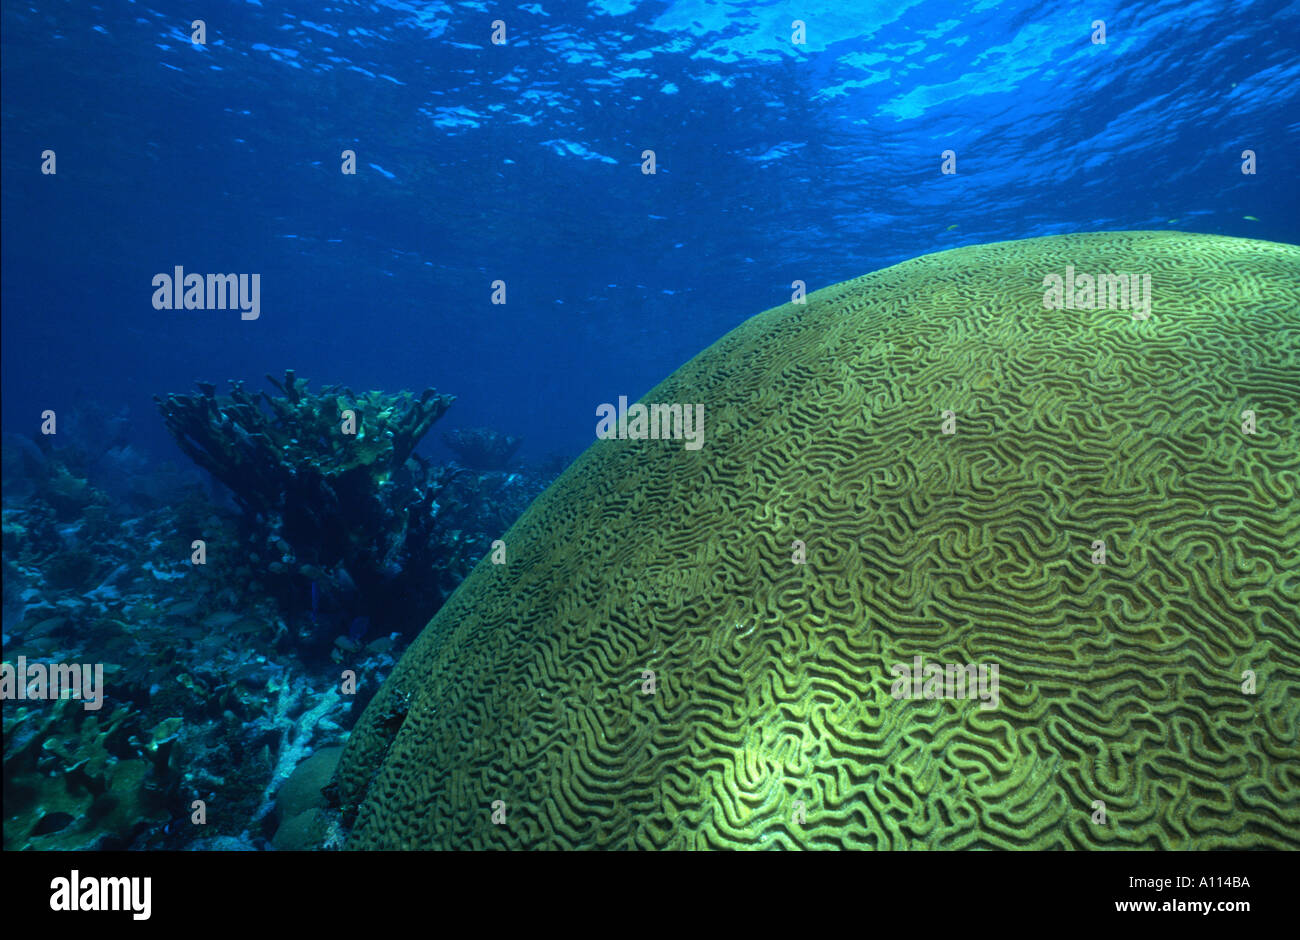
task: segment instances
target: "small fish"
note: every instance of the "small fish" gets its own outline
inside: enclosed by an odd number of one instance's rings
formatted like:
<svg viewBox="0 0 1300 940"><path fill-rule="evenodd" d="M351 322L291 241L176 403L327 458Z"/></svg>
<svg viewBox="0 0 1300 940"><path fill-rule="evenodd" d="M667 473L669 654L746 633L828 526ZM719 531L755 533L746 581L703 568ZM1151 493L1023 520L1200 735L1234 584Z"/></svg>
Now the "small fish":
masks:
<svg viewBox="0 0 1300 940"><path fill-rule="evenodd" d="M1242 216L1244 220L1254 221L1258 222L1260 220L1252 215Z"/></svg>
<svg viewBox="0 0 1300 940"><path fill-rule="evenodd" d="M49 634L58 630L66 623L66 618L57 616L42 620L27 630L26 635L28 639L32 639Z"/></svg>
<svg viewBox="0 0 1300 940"><path fill-rule="evenodd" d="M956 229L959 227L958 224L952 224L947 227L946 231L951 231Z"/></svg>
<svg viewBox="0 0 1300 940"><path fill-rule="evenodd" d="M165 609L168 615L178 617L187 617L196 613L199 609L198 603L192 600L182 600L174 603Z"/></svg>
<svg viewBox="0 0 1300 940"><path fill-rule="evenodd" d="M203 626L211 630L223 630L242 619L240 615L230 612L218 612L210 615L201 622Z"/></svg>
<svg viewBox="0 0 1300 940"><path fill-rule="evenodd" d="M377 638L366 645L366 649L373 653L380 654L389 652L394 647L394 641L391 636Z"/></svg>

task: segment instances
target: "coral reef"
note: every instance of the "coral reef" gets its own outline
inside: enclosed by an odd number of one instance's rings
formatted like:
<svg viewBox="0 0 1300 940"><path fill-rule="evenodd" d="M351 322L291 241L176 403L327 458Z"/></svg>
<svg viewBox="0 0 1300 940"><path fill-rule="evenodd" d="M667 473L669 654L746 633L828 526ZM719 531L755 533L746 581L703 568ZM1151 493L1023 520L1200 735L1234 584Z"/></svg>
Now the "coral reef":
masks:
<svg viewBox="0 0 1300 940"><path fill-rule="evenodd" d="M188 536L197 525L217 544L237 544L236 528L197 494L141 515L124 515L126 506L94 497L82 519L62 524L45 498L49 482L37 478L23 500L7 501L4 509L5 595L4 649L7 660L106 664L106 702L101 712L86 711L75 701L4 702L6 848L181 848L198 839L241 838L257 844L270 793L306 750L339 741L353 704L330 689L338 675L289 681L289 666L271 662L277 617L273 606L259 594L255 573L239 552L216 552L205 567L188 564ZM379 654L361 647L348 663L369 677L382 675L393 662L390 648ZM223 810L202 827L188 824L192 799L218 800ZM68 473L60 450L51 450L48 473Z"/></svg>
<svg viewBox="0 0 1300 940"><path fill-rule="evenodd" d="M974 246L911 260L755 316L679 369L644 399L705 405L708 443L698 452L666 440L597 441L506 535L508 565L481 563L415 641L352 733L336 778L353 848L575 847L1300 848L1300 640L1297 636L1300 472L1300 247L1181 233L1106 233ZM1154 304L1148 321L1123 310L1045 308L1044 277L1067 271L1154 272ZM893 668L920 656L928 663L999 665L1001 701L899 698ZM1242 434L1244 409L1253 410L1259 433Z"/></svg>
<svg viewBox="0 0 1300 940"><path fill-rule="evenodd" d="M106 716L85 712L80 701L64 699L27 704L6 704L4 712L4 850L20 849L97 849L126 848L137 833L167 819L167 767L170 751L164 748L160 755L156 742L146 756L129 737L131 710L121 704Z"/></svg>
<svg viewBox="0 0 1300 940"><path fill-rule="evenodd" d="M335 386L326 386L319 395L307 391L308 382L287 369L283 384L268 375L266 379L282 393L279 397L247 392L240 381L232 381L230 397L218 397L212 384L199 383L199 395L171 395L156 399L167 428L185 453L229 488L241 505L254 512L283 511L285 502L297 500L296 512L310 514L312 504L334 506L350 498L371 498L377 485L388 482L413 451L419 441L455 400L427 388L418 399L406 392L388 395L373 390L363 395ZM355 429L344 430L345 412L356 414ZM325 528L320 521L307 524Z"/></svg>
<svg viewBox="0 0 1300 940"><path fill-rule="evenodd" d="M347 633L328 574L318 574L322 594L317 610L287 618L265 557L243 549L250 524L172 468L126 456L121 445L89 448L100 456L89 463L64 433L42 441L6 436L6 466L22 476L3 493L4 647L6 660L106 664L105 703L101 712L85 711L78 702L4 702L5 847L240 850L337 845L337 811L314 804L289 818L270 814L315 755L337 747L355 715L381 683L403 648L402 636L377 625ZM407 560L417 559L427 610L433 610L546 483L535 475L478 473L409 459L396 475L421 480L421 510L408 520ZM297 634L314 630L330 657L307 656ZM191 541L197 533L209 542L206 565L190 564ZM340 695L339 676L344 667L360 677L356 695ZM205 825L192 821L192 802L199 798L210 807ZM111 496L116 470L126 467L135 479ZM77 494L80 511L55 508L63 493Z"/></svg>
<svg viewBox="0 0 1300 940"><path fill-rule="evenodd" d="M519 438L502 434L488 428L455 429L443 435L444 442L456 455L460 463L472 470L503 471L523 441Z"/></svg>
<svg viewBox="0 0 1300 940"><path fill-rule="evenodd" d="M34 495L48 475L45 455L34 441L22 435L5 432L0 437L0 491L6 501L26 499Z"/></svg>
<svg viewBox="0 0 1300 940"><path fill-rule="evenodd" d="M253 562L265 564L265 579L288 613L298 611L310 596L314 615L322 595L342 619L367 616L386 626L407 624L413 611L435 609L439 600L423 570L414 571L427 544L411 535L432 512L436 495L417 461L409 461L416 445L454 400L429 388L417 398L408 393L360 395L332 385L313 395L290 369L281 384L269 378L282 395L251 394L235 381L229 398L216 396L213 386L201 383L198 395L171 395L157 400L167 428L187 455L227 486L244 512L245 540Z"/></svg>

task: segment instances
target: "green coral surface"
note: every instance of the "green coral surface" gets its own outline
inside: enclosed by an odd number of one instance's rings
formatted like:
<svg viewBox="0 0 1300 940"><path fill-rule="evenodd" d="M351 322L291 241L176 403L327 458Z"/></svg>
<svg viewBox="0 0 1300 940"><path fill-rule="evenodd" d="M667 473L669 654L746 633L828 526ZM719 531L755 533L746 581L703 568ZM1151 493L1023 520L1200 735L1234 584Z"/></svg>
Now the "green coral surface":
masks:
<svg viewBox="0 0 1300 940"><path fill-rule="evenodd" d="M676 371L643 401L705 404L706 444L697 452L663 439L598 441L506 533L508 564L481 563L414 644L354 730L337 777L355 848L510 847L1193 848L1300 847L1300 424L1300 247L1184 233L1127 232L1049 237L963 248L922 257L823 290L750 319ZM1120 309L1046 309L1044 277L1076 272L1151 274L1151 318ZM929 663L998 665L1000 701L895 698L891 668L919 656Z"/></svg>

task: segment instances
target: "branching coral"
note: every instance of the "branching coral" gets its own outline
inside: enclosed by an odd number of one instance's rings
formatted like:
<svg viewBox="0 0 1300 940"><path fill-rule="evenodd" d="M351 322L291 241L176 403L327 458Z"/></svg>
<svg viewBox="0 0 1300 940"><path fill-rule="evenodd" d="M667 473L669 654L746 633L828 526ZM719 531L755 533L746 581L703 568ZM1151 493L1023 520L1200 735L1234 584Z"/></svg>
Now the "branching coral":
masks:
<svg viewBox="0 0 1300 940"><path fill-rule="evenodd" d="M331 503L358 492L357 475L373 486L387 482L393 472L402 466L420 440L449 407L455 398L427 388L418 399L406 392L390 395L374 391L362 395L336 386L326 386L319 395L307 392L307 382L287 369L283 384L267 376L283 397L247 392L242 383L234 380L229 397L218 397L210 383L199 383L199 395L172 395L156 399L167 427L187 455L231 489L240 504L257 513L278 509L296 496L320 497ZM355 424L350 426L345 417L355 415Z"/></svg>
<svg viewBox="0 0 1300 940"><path fill-rule="evenodd" d="M304 596L308 579L334 594L348 594L349 615L376 616L396 595L429 609L421 591L396 589L413 548L409 543L411 514L429 502L423 469L408 461L417 444L455 399L428 389L419 396L370 392L363 395L331 385L316 395L290 369L282 382L267 378L282 394L249 393L240 382L233 382L230 396L218 396L212 384L200 383L198 395L171 395L157 400L167 428L187 455L228 487L243 510L256 556L269 549L268 577L280 579L283 597Z"/></svg>

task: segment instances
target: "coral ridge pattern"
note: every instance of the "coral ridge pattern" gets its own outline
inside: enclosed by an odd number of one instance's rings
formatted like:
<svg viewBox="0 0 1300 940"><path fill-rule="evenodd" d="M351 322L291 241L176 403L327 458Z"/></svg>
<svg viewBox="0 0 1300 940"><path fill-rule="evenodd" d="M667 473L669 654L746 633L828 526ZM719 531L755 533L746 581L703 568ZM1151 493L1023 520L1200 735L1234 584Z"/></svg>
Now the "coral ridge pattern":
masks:
<svg viewBox="0 0 1300 940"><path fill-rule="evenodd" d="M644 401L705 403L707 444L698 452L658 441L597 441L506 534L507 564L482 561L415 642L356 726L336 777L354 848L1300 848L1300 247L1170 231L1052 236L969 247L924 256L820 291L746 321L647 393ZM1150 319L1119 309L1045 309L1043 279L1066 271L1151 274ZM894 697L892 666L925 663L998 665L1000 701Z"/></svg>

